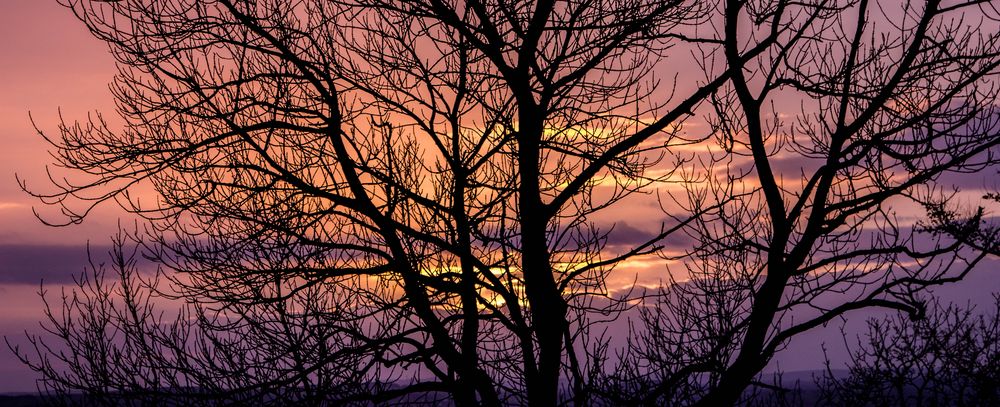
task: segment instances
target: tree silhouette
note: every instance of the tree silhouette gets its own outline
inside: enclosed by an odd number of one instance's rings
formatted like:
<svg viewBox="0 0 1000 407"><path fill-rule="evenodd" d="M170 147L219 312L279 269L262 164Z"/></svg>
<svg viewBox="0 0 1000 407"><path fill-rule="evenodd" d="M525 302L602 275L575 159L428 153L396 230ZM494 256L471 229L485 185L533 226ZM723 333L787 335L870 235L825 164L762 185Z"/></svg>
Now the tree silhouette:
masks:
<svg viewBox="0 0 1000 407"><path fill-rule="evenodd" d="M101 397L197 397L205 402L453 402L459 405L641 403L733 404L791 337L864 307L885 307L919 315L923 287L959 280L986 255L979 244L951 233L958 224L968 236L988 226L983 215L963 216L941 176L989 169L998 142L994 77L1000 57L993 2L872 4L867 1L512 1L65 0L64 4L114 53L120 70L112 87L125 128L113 129L99 117L86 123L65 123L51 140L59 166L71 169L71 178L52 177L55 192L29 191L62 209L65 222L79 222L97 205L112 200L145 219L145 225L120 239L111 267L117 283L105 283L99 264L51 317L49 327L69 348L69 354L37 340L35 357L22 356L56 393L79 390ZM614 291L605 282L626 259L655 254L684 263L686 284L676 278L653 294ZM668 219L624 249L608 247L610 210L655 192ZM629 333L629 349L610 361L609 342L593 328L639 303L643 322ZM903 202L921 203L933 216L916 228L899 220L892 207ZM136 271L131 244L160 266L152 277ZM182 302L176 318L155 311L159 299ZM689 247L666 243L675 234L694 241Z"/></svg>
<svg viewBox="0 0 1000 407"><path fill-rule="evenodd" d="M979 406L996 405L1000 400L1000 393L996 385L1000 376L1000 298L995 296L991 312L982 313L972 307L943 306L933 303L926 319L914 320L909 318L893 317L869 321L866 337L858 340L846 377L839 377L829 369L818 381L821 390L819 403L823 405L934 405Z"/></svg>
<svg viewBox="0 0 1000 407"><path fill-rule="evenodd" d="M993 164L997 138L996 84L997 50L995 3L903 3L891 6L860 1L809 7L794 3L727 3L719 43L727 65L742 67L712 98L716 114L712 121L725 155L747 157L749 168L730 164L688 191L694 206L718 206L685 229L698 243L689 253L690 282L664 288L659 307L644 314L647 331L636 336L631 366L642 366L625 375L617 394L631 395L637 382L655 390L638 396L646 402L692 398L700 405L729 405L739 400L748 384L791 337L865 307L897 309L918 318L924 311L923 288L960 280L987 254L995 236L982 208L965 215L953 198L959 192L944 175L975 173ZM910 203L926 208L928 216L922 220L906 219L893 208ZM796 116L777 106L790 102L801 105ZM747 60L745 50L761 47L769 50Z"/></svg>

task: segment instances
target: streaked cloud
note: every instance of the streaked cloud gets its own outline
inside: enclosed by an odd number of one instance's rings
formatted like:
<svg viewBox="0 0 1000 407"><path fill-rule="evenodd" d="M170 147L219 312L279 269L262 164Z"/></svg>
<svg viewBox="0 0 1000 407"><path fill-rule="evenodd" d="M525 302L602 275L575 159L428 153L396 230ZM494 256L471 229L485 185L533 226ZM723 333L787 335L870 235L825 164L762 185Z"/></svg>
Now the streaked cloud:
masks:
<svg viewBox="0 0 1000 407"><path fill-rule="evenodd" d="M89 264L87 246L41 245L26 245L6 244L0 246L0 284L27 284L36 285L43 281L47 284L58 284L71 283L74 276L78 276ZM90 251L96 260L105 257L110 248L91 246Z"/></svg>
<svg viewBox="0 0 1000 407"><path fill-rule="evenodd" d="M26 205L20 203L12 202L6 202L0 201L0 210L19 208L23 207Z"/></svg>

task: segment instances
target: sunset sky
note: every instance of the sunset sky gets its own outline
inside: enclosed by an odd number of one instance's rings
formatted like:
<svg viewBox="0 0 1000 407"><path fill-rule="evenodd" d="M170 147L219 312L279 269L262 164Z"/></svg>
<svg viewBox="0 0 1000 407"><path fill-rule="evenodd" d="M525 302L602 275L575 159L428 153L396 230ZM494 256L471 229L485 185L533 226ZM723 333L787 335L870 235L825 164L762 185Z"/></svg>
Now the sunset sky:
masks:
<svg viewBox="0 0 1000 407"><path fill-rule="evenodd" d="M86 265L88 243L95 254L102 254L125 214L112 205L101 206L83 224L56 228L43 225L33 213L33 208L43 214L54 211L22 191L15 179L15 175L40 192L49 189L45 167L51 161L46 144L33 128L29 113L41 130L55 133L60 113L66 121L85 120L89 114L100 111L113 123L115 119L112 99L107 86L115 72L114 62L104 45L92 37L70 12L51 0L0 0L0 334L13 343L24 344L23 331L37 332L42 315L42 303L37 294L42 281L53 297ZM787 353L780 356L777 362L786 371L821 368L822 355L817 352L822 341L829 341L831 349L842 345L838 326L809 333L795 339ZM943 297L961 302L986 303L991 292L1000 292L1000 262L989 258L968 281L939 290ZM35 374L21 365L4 346L0 351L0 393L34 391ZM663 268L657 263L632 265L635 272L652 282ZM621 216L635 212L635 208L623 208L614 213ZM991 179L965 180L971 185L983 185ZM624 220L624 225L641 226L642 221Z"/></svg>
<svg viewBox="0 0 1000 407"><path fill-rule="evenodd" d="M42 304L36 293L42 280L57 293L59 285L70 282L73 275L80 272L86 260L86 245L106 246L121 214L109 206L81 225L61 228L46 227L35 218L31 209L39 203L20 190L15 179L15 173L35 185L45 185L45 164L49 161L45 142L35 133L29 118L29 111L41 129L55 130L60 109L67 119L79 119L96 110L112 111L112 100L106 86L114 74L114 62L103 45L91 37L69 12L52 1L22 0L2 0L0 4L0 138L0 333L15 342L22 342L20 332L26 329L37 330ZM6 348L0 354L0 392L34 390L34 376L17 362Z"/></svg>

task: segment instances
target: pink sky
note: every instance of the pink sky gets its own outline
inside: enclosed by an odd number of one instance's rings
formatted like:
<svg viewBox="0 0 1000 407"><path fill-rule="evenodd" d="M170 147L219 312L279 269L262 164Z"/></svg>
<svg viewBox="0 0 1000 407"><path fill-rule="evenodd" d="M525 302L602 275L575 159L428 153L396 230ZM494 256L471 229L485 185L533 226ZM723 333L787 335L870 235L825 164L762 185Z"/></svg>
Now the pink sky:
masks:
<svg viewBox="0 0 1000 407"><path fill-rule="evenodd" d="M49 161L45 142L36 134L29 119L29 111L42 130L55 131L60 109L67 120L82 119L91 111L111 111L114 107L106 85L114 75L114 61L103 44L91 37L70 12L52 1L22 0L4 0L0 5L0 53L0 140L0 226L0 244L53 244L80 245L88 239L102 237L115 227L115 215L109 210L78 227L55 230L42 225L32 216L31 207L38 203L21 191L14 179L15 172L34 186L44 187L45 181L44 165Z"/></svg>

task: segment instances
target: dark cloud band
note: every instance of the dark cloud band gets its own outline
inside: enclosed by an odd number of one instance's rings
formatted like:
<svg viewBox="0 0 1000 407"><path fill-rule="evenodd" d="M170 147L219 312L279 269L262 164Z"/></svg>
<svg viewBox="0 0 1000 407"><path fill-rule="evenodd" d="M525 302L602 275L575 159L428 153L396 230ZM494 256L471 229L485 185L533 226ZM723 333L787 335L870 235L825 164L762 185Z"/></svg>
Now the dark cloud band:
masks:
<svg viewBox="0 0 1000 407"><path fill-rule="evenodd" d="M79 275L90 263L88 259L88 248L83 246L47 245L0 245L0 284L37 284L43 281L47 283L68 283L73 281L73 277ZM109 248L90 246L90 252L97 263L108 254Z"/></svg>

